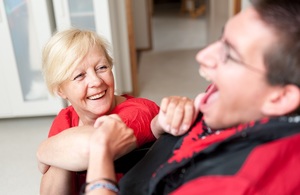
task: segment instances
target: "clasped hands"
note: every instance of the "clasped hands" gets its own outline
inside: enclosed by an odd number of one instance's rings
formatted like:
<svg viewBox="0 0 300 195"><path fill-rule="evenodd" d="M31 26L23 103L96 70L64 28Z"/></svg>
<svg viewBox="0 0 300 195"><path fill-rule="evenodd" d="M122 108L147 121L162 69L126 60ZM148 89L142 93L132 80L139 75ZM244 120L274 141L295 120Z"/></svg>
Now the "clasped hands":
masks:
<svg viewBox="0 0 300 195"><path fill-rule="evenodd" d="M194 100L184 97L176 96L165 97L161 102L159 114L152 120L151 125L153 133L157 138L164 133L169 133L175 136L181 135L187 132L195 120L198 113L198 111L194 105ZM113 115L104 116L98 118L94 125L97 130L93 133L90 139L91 143L96 143L101 145L107 147L110 154L113 154L113 158L115 159L127 153L133 149L133 145L136 141L132 129L128 128L121 120L118 115L113 114Z"/></svg>

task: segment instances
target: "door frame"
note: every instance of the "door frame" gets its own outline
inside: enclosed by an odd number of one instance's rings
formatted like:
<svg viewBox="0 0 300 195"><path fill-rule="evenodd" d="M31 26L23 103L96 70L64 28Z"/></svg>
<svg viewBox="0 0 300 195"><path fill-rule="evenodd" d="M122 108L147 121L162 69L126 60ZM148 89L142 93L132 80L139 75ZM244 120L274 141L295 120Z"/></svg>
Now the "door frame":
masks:
<svg viewBox="0 0 300 195"><path fill-rule="evenodd" d="M136 46L135 42L134 25L132 11L132 0L126 0L125 2L126 10L127 26L129 45L129 49L131 68L131 76L132 90L131 95L136 96L140 95L139 94L139 85L138 74L137 59Z"/></svg>
<svg viewBox="0 0 300 195"><path fill-rule="evenodd" d="M234 6L233 11L234 9L233 13L234 11L234 15L240 12L241 10L241 0L234 0Z"/></svg>

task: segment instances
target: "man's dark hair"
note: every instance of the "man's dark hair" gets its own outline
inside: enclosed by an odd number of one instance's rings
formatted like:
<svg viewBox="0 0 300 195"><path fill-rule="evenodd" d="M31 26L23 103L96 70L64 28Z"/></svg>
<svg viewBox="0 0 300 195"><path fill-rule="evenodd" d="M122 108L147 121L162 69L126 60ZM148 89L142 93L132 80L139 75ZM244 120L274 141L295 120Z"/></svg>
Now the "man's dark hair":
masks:
<svg viewBox="0 0 300 195"><path fill-rule="evenodd" d="M262 20L274 30L278 37L277 43L266 53L264 61L266 66L267 72L267 78L268 82L272 85L279 85L294 84L300 87L300 0L252 0L252 4L256 10L259 14Z"/></svg>

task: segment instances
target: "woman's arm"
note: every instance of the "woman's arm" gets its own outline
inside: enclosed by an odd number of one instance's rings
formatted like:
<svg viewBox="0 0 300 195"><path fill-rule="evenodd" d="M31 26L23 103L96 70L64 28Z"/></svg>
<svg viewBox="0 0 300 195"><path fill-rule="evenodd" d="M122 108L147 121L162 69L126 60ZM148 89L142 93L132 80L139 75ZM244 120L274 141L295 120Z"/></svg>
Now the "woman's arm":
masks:
<svg viewBox="0 0 300 195"><path fill-rule="evenodd" d="M48 171L42 176L40 187L40 194L43 195L63 194L71 194L73 188L72 183L74 175L72 172L61 169L54 167L50 167Z"/></svg>
<svg viewBox="0 0 300 195"><path fill-rule="evenodd" d="M73 171L81 171L86 170L88 165L89 149L89 139L91 135L95 130L95 128L91 126L83 126L79 127L76 127L65 130L60 133L45 140L41 143L38 149L37 153L37 157L40 171L44 174L47 170L47 165L54 166L59 168L68 170Z"/></svg>
<svg viewBox="0 0 300 195"><path fill-rule="evenodd" d="M76 127L65 130L62 132L43 141L40 145L37 152L38 165L40 172L44 174L48 170L49 166L52 166L71 171L82 171L87 170L88 165L89 151L89 140L91 136L97 129L96 127L86 126L82 126L80 127ZM116 157L116 159L128 153L129 151L124 152L120 151ZM137 147L136 142L130 151ZM98 122L96 121L95 125L97 126Z"/></svg>

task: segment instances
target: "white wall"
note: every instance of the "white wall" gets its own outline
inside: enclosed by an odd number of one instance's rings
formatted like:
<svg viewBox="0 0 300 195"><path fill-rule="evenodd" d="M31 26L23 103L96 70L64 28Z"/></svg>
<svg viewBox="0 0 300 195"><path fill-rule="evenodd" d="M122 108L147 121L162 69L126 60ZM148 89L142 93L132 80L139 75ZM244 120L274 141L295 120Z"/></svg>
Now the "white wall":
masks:
<svg viewBox="0 0 300 195"><path fill-rule="evenodd" d="M231 17L232 13L231 6L231 0L207 0L207 20L207 30L208 40L207 44L209 44L213 42L219 38L221 34L222 29L229 17Z"/></svg>
<svg viewBox="0 0 300 195"><path fill-rule="evenodd" d="M133 12L134 28L135 40L136 48L137 50L142 49L147 49L151 48L151 35L149 23L150 19L150 15L149 0L134 0L132 1L133 7L132 6Z"/></svg>
<svg viewBox="0 0 300 195"><path fill-rule="evenodd" d="M242 0L242 9L244 9L249 6L251 5L250 0Z"/></svg>

